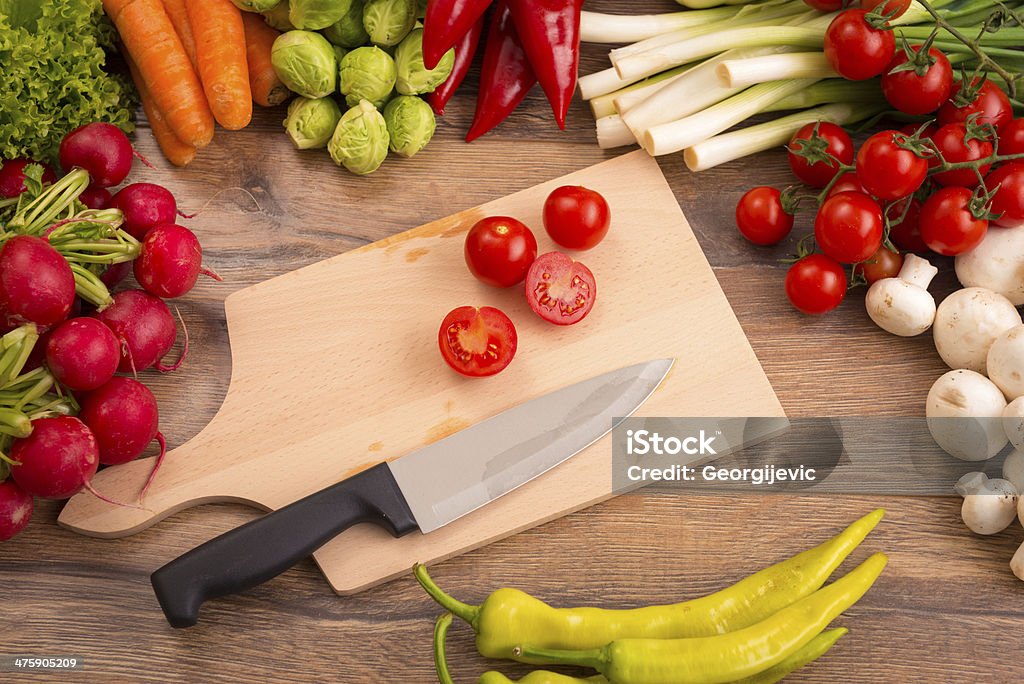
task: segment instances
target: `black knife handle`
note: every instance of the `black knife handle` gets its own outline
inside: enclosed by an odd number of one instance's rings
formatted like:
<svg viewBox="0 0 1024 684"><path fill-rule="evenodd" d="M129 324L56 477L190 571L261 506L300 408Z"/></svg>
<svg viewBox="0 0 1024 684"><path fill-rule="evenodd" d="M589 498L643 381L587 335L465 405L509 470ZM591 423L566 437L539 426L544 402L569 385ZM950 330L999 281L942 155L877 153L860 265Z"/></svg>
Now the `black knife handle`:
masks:
<svg viewBox="0 0 1024 684"><path fill-rule="evenodd" d="M197 622L200 605L206 600L252 588L277 576L353 525L372 521L398 538L419 528L388 466L383 463L221 535L173 560L152 574L151 581L160 604L170 624L177 628L192 626Z"/></svg>

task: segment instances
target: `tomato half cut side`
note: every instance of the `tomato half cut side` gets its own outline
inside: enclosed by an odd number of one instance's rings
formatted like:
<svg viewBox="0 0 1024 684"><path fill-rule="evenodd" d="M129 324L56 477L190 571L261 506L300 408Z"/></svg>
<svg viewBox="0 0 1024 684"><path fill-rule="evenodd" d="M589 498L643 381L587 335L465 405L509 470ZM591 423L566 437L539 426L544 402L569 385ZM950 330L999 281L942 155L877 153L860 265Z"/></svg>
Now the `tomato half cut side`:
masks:
<svg viewBox="0 0 1024 684"><path fill-rule="evenodd" d="M482 377L494 375L505 369L512 361L516 352L518 339L514 325L509 317L501 310L491 307L462 306L449 312L443 320L438 333L438 343L442 356L448 365L460 374L471 377Z"/></svg>
<svg viewBox="0 0 1024 684"><path fill-rule="evenodd" d="M571 325L577 323L589 314L595 303L597 292L595 276L584 264L560 252L550 252L539 257L535 260L526 277L525 290L526 297L531 309L546 321L559 325Z"/></svg>

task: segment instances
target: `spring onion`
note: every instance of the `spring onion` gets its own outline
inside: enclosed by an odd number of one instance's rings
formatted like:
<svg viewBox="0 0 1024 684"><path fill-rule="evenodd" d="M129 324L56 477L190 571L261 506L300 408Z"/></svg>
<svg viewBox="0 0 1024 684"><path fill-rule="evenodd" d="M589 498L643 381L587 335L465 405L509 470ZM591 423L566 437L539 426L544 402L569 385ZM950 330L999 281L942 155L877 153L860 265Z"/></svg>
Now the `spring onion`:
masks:
<svg viewBox="0 0 1024 684"><path fill-rule="evenodd" d="M593 98L589 102L595 119L625 111L625 109L620 109L617 100L623 97L627 110L631 101L640 102L645 100L662 88L666 86L690 68L687 64L664 72L616 91Z"/></svg>
<svg viewBox="0 0 1024 684"><path fill-rule="evenodd" d="M599 147L603 150L636 144L636 138L618 115L613 114L596 120L596 130Z"/></svg>
<svg viewBox="0 0 1024 684"><path fill-rule="evenodd" d="M798 91L764 108L762 113L811 108L825 104L845 102L858 102L868 104L881 103L883 98L878 80L850 81L838 77L822 80L807 88Z"/></svg>
<svg viewBox="0 0 1024 684"><path fill-rule="evenodd" d="M582 42L605 43L630 43L688 27L704 25L728 19L738 14L741 9L734 6L727 6L707 10L689 11L649 15L620 15L583 11L581 15L581 38Z"/></svg>
<svg viewBox="0 0 1024 684"><path fill-rule="evenodd" d="M809 52L772 55L736 60L730 59L719 64L716 71L724 86L733 88L744 87L770 81L798 78L825 78L838 76L823 52Z"/></svg>

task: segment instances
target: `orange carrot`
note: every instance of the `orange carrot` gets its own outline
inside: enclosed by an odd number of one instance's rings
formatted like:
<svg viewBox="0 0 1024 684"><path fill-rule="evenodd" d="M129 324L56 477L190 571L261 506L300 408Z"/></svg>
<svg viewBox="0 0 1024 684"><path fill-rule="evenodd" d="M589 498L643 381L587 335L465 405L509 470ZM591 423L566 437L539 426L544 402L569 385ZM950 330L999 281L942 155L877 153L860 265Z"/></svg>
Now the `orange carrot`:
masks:
<svg viewBox="0 0 1024 684"><path fill-rule="evenodd" d="M196 45L198 68L208 102L217 122L229 130L237 130L245 127L250 122L252 114L252 96L246 59L246 49L244 28L241 12L230 0L185 0Z"/></svg>
<svg viewBox="0 0 1024 684"><path fill-rule="evenodd" d="M163 0L163 5L188 56L194 67L197 65L195 40L192 31L185 5L185 0Z"/></svg>
<svg viewBox="0 0 1024 684"><path fill-rule="evenodd" d="M278 77L271 63L271 50L274 41L281 33L269 26L261 15L243 11L242 16L245 30L246 50L249 78L253 101L257 104L266 107L277 105L287 100L290 94L287 88Z"/></svg>
<svg viewBox="0 0 1024 684"><path fill-rule="evenodd" d="M199 148L208 144L213 137L214 121L197 76L166 12L161 0L103 0L104 8L116 26L126 50L138 66L142 81L146 84L155 104L181 142Z"/></svg>
<svg viewBox="0 0 1024 684"><path fill-rule="evenodd" d="M194 159L196 152L195 148L181 141L170 128L162 113L156 106L150 93L140 74L137 66L130 56L125 56L133 80L137 89L152 132L165 157L173 164L180 167L186 166Z"/></svg>

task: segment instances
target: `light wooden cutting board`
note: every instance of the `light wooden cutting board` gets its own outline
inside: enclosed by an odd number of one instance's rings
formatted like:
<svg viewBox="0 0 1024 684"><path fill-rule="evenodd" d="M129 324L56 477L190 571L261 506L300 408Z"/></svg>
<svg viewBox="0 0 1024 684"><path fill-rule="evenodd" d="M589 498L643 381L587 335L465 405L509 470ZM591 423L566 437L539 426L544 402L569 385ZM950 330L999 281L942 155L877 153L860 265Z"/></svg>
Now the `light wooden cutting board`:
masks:
<svg viewBox="0 0 1024 684"><path fill-rule="evenodd" d="M118 537L136 533L178 511L204 502L239 501L274 510L380 461L398 457L524 401L606 371L655 358L675 357L677 366L637 415L656 416L778 416L783 411L655 160L638 151L414 229L234 293L224 302L231 341L232 377L225 401L208 426L189 442L170 452L141 510L110 506L85 493L72 498L60 516L60 524L89 536ZM578 325L558 328L531 313L520 288L497 290L480 284L468 273L463 258L463 234L485 215L513 215L533 227L542 253L555 248L542 227L542 205L549 191L562 184L580 184L600 191L610 203L614 223L605 241L580 257L598 278L598 297L593 312ZM315 559L337 593L352 593L406 573L415 561L430 562L448 558L606 499L611 495L611 437L607 436L568 462L486 507L434 533L394 539L376 526L355 527L316 552ZM519 348L514 362L498 376L479 380L460 377L441 360L435 336L446 312L466 304L497 306L510 315L519 330ZM115 500L133 500L152 467L148 459L99 472L94 485Z"/></svg>

